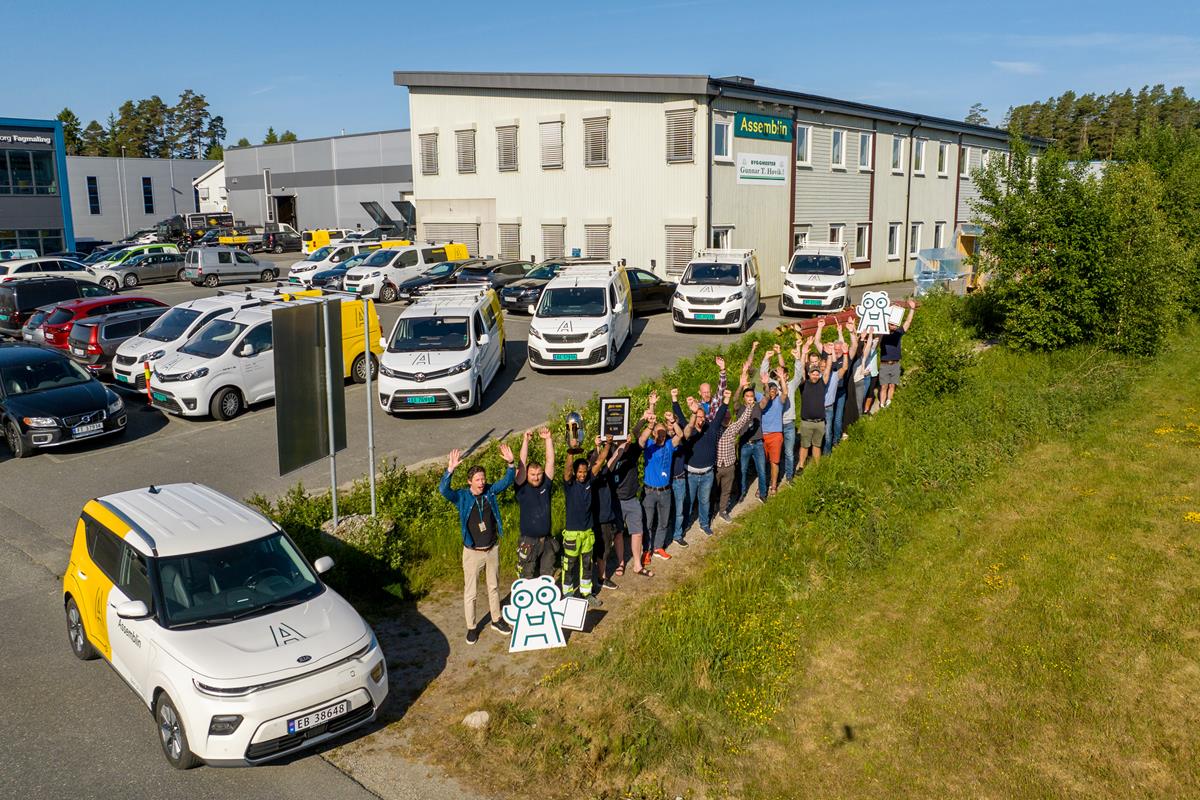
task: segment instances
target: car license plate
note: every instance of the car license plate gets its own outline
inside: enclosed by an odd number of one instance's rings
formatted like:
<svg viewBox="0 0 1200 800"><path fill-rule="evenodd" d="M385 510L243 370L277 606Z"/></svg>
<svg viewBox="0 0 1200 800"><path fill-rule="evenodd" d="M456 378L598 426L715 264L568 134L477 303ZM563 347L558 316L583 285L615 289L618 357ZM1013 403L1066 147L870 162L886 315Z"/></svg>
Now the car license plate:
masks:
<svg viewBox="0 0 1200 800"><path fill-rule="evenodd" d="M553 360L558 361L572 361L577 360L577 354L571 353L557 353L553 355Z"/></svg>
<svg viewBox="0 0 1200 800"><path fill-rule="evenodd" d="M700 313L695 315L695 318L699 320L715 320L715 314L707 313Z"/></svg>
<svg viewBox="0 0 1200 800"><path fill-rule="evenodd" d="M408 404L432 404L436 402L436 398L433 396L411 396L405 399Z"/></svg>
<svg viewBox="0 0 1200 800"><path fill-rule="evenodd" d="M803 299L802 302L803 305L822 305L822 301L818 299Z"/></svg>
<svg viewBox="0 0 1200 800"><path fill-rule="evenodd" d="M73 347L72 352L74 355L81 356L85 355L85 349L77 347Z"/></svg>
<svg viewBox="0 0 1200 800"><path fill-rule="evenodd" d="M77 437L87 435L103 430L103 422L86 424L72 428L72 436Z"/></svg>
<svg viewBox="0 0 1200 800"><path fill-rule="evenodd" d="M166 394L159 392L152 392L152 399L162 402L168 402L170 398Z"/></svg>
<svg viewBox="0 0 1200 800"><path fill-rule="evenodd" d="M327 722L333 719L346 714L350 711L350 703L347 699L335 704L303 716L287 720L287 728L288 734L293 734Z"/></svg>
<svg viewBox="0 0 1200 800"><path fill-rule="evenodd" d="M134 379L130 376L128 376L118 373L114 373L115 377L118 382L129 383L134 383Z"/></svg>
<svg viewBox="0 0 1200 800"><path fill-rule="evenodd" d="M8 320L11 316L7 314L0 314L0 320Z"/></svg>

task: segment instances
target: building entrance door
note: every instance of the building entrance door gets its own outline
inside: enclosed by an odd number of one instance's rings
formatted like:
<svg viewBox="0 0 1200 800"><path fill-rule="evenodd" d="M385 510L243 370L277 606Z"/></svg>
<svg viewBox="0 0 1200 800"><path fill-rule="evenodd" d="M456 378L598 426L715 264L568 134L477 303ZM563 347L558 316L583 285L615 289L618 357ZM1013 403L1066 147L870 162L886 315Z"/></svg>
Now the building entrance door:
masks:
<svg viewBox="0 0 1200 800"><path fill-rule="evenodd" d="M275 206L275 221L282 224L288 224L293 228L298 230L296 210L296 199L295 195L289 195L285 196L274 196L273 199Z"/></svg>

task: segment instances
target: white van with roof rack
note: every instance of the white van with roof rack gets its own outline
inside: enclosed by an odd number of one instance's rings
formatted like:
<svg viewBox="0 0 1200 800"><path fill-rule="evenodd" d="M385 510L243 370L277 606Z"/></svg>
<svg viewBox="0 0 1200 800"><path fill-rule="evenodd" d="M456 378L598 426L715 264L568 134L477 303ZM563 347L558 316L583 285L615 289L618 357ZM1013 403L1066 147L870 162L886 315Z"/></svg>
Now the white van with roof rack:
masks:
<svg viewBox="0 0 1200 800"><path fill-rule="evenodd" d="M677 331L686 328L723 328L735 331L745 331L757 314L760 300L759 271L756 255L752 249L708 249L702 251L688 265L680 279L672 301L673 325Z"/></svg>
<svg viewBox="0 0 1200 800"><path fill-rule="evenodd" d="M534 370L588 367L611 368L616 362L618 354L632 335L632 297L626 270L609 264L594 265L567 265L546 285L536 305L530 305L531 318L528 342L529 363Z"/></svg>
<svg viewBox="0 0 1200 800"><path fill-rule="evenodd" d="M806 243L793 253L790 263L779 267L784 276L779 302L779 314L784 315L807 312L821 314L841 310L850 306L849 281L855 270L847 265L845 243L838 242L822 243Z"/></svg>
<svg viewBox="0 0 1200 800"><path fill-rule="evenodd" d="M390 303L397 299L399 292L398 288L403 282L420 274L430 267L443 262L464 260L470 258L466 245L453 243L390 246L369 256L366 261L348 270L343 278L345 290L356 294L365 293L370 297L383 303Z"/></svg>
<svg viewBox="0 0 1200 800"><path fill-rule="evenodd" d="M388 337L379 342L385 348L380 360L378 385L380 406L389 413L471 410L482 410L486 389L506 365L504 319L495 291L487 287L432 286L403 311Z"/></svg>

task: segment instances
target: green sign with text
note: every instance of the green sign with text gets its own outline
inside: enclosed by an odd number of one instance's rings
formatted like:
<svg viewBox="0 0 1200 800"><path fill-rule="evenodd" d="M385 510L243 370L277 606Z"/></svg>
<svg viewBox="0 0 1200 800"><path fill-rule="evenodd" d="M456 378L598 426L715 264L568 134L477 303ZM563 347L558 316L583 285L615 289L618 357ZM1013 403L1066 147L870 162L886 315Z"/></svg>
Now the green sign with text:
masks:
<svg viewBox="0 0 1200 800"><path fill-rule="evenodd" d="M784 141L792 141L792 120L785 118L774 117L743 113L737 113L735 117L734 132L737 137Z"/></svg>

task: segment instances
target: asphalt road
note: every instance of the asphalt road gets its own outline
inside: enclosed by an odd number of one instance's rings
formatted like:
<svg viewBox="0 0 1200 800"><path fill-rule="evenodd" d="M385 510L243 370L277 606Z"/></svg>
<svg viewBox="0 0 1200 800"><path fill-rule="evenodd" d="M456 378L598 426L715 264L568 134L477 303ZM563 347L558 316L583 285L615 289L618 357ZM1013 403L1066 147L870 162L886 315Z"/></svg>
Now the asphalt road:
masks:
<svg viewBox="0 0 1200 800"><path fill-rule="evenodd" d="M329 487L328 465L322 462L280 478L277 472L274 407L265 403L229 423L168 417L130 396L130 425L123 439L92 442L37 454L19 462L0 454L0 664L4 678L0 696L14 723L0 740L0 797L97 796L135 798L187 793L188 798L243 796L348 798L372 796L314 754L284 766L239 770L200 769L182 775L170 769L159 754L153 722L119 678L100 662L78 663L68 651L61 608L59 581L80 507L92 497L155 483L196 480L240 499L256 492L274 496L299 482L316 489ZM551 404L632 385L700 349L731 340L732 335L712 333L676 334L664 313L635 321L635 339L612 372L537 374L526 364L527 317L508 316L508 370L489 388L482 413L396 419L374 409L377 460L395 458L406 465L442 456L451 449L542 423ZM366 389L358 385L346 387L349 449L338 456L339 483L366 474ZM209 294L210 290L174 283L137 289L172 304ZM389 331L403 305L379 306L382 327ZM753 327L770 329L779 323L772 302ZM274 258L289 264L296 256Z"/></svg>

